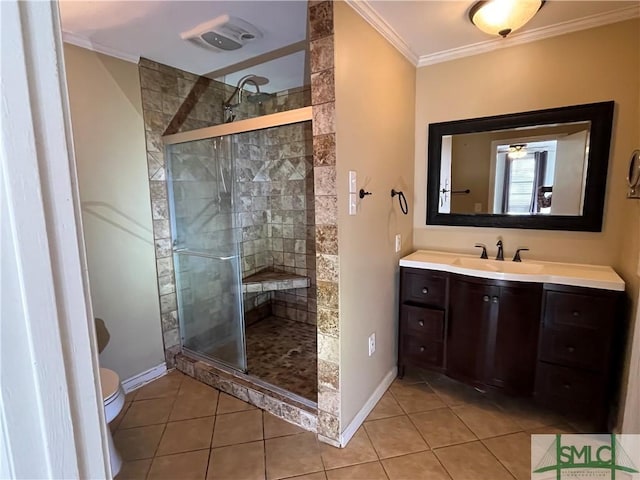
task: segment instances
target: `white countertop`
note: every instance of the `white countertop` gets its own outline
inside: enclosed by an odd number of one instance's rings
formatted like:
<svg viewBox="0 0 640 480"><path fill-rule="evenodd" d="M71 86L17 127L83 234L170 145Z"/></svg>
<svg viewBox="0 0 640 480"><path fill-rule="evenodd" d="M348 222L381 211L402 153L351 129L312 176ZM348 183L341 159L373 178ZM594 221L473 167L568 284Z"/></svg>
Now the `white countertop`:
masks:
<svg viewBox="0 0 640 480"><path fill-rule="evenodd" d="M436 270L482 278L526 282L546 283L620 291L624 291L625 287L624 281L611 267L606 266L524 260L520 262L513 262L509 259L502 261L497 261L493 259L481 259L475 255L423 250L419 250L399 260L401 267Z"/></svg>

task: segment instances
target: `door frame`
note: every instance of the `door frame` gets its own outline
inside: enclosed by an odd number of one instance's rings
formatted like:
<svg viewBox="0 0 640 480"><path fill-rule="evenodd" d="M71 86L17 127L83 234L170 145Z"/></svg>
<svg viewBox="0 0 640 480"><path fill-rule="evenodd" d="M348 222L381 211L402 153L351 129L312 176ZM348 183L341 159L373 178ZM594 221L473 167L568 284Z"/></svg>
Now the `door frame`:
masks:
<svg viewBox="0 0 640 480"><path fill-rule="evenodd" d="M2 62L0 144L0 207L2 227L2 281L0 285L2 300L0 351L3 366L0 385L0 478L111 478L103 403L100 388L98 358L87 274L63 55L60 22L57 2L6 0L2 2Z"/></svg>

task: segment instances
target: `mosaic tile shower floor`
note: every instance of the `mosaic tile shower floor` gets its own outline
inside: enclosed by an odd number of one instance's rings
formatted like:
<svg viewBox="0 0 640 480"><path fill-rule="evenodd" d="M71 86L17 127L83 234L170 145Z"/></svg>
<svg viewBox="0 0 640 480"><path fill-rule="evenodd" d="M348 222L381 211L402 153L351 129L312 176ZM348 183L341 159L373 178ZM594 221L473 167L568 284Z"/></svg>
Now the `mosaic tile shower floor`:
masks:
<svg viewBox="0 0 640 480"><path fill-rule="evenodd" d="M396 379L343 450L318 442L316 436L174 370L167 375L127 395L122 413L110 424L116 446L125 462L117 479L220 480L273 480L282 479L317 480L526 480L530 478L530 433L567 433L577 431L566 420L523 401L478 393L474 389L442 376L421 372L407 374L403 380Z"/></svg>
<svg viewBox="0 0 640 480"><path fill-rule="evenodd" d="M317 355L316 326L272 316L246 327L246 342L248 373L252 376L313 401L317 402Z"/></svg>

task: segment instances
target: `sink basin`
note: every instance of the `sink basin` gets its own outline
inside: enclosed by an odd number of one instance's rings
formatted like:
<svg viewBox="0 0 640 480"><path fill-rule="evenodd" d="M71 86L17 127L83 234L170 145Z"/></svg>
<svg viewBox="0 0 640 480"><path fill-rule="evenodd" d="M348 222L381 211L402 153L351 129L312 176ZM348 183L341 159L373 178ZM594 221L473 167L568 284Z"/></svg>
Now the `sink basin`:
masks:
<svg viewBox="0 0 640 480"><path fill-rule="evenodd" d="M544 267L544 265L519 262L505 261L500 261L485 259L462 257L458 257L451 264L466 268L491 272L517 274L538 274L542 272Z"/></svg>
<svg viewBox="0 0 640 480"><path fill-rule="evenodd" d="M501 271L505 273L526 274L538 274L543 272L544 266L539 264L535 264L518 262L504 261L501 266Z"/></svg>
<svg viewBox="0 0 640 480"><path fill-rule="evenodd" d="M452 262L452 265L456 265L465 268L469 268L477 270L481 270L493 272L500 272L499 266L497 261L490 260L486 259L470 258L464 257L458 257Z"/></svg>

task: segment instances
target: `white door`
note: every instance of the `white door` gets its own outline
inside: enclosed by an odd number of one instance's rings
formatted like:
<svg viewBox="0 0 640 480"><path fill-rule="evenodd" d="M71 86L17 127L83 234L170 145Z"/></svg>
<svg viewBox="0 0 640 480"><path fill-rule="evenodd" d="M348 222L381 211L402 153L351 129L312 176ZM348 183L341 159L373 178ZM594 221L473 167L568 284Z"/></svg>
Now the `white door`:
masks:
<svg viewBox="0 0 640 480"><path fill-rule="evenodd" d="M586 169L586 156L587 130L557 139L557 149L551 207L551 215L581 215L583 205Z"/></svg>
<svg viewBox="0 0 640 480"><path fill-rule="evenodd" d="M440 181L439 196L439 202L438 213L450 213L451 207L451 174L452 136L443 136L442 140Z"/></svg>
<svg viewBox="0 0 640 480"><path fill-rule="evenodd" d="M3 0L0 19L2 35L1 51L3 75L0 84L0 197L0 369L0 478L110 478L110 473L103 402L99 387L97 353L82 241L75 164L72 153L69 111L67 102L57 4L53 2Z"/></svg>

